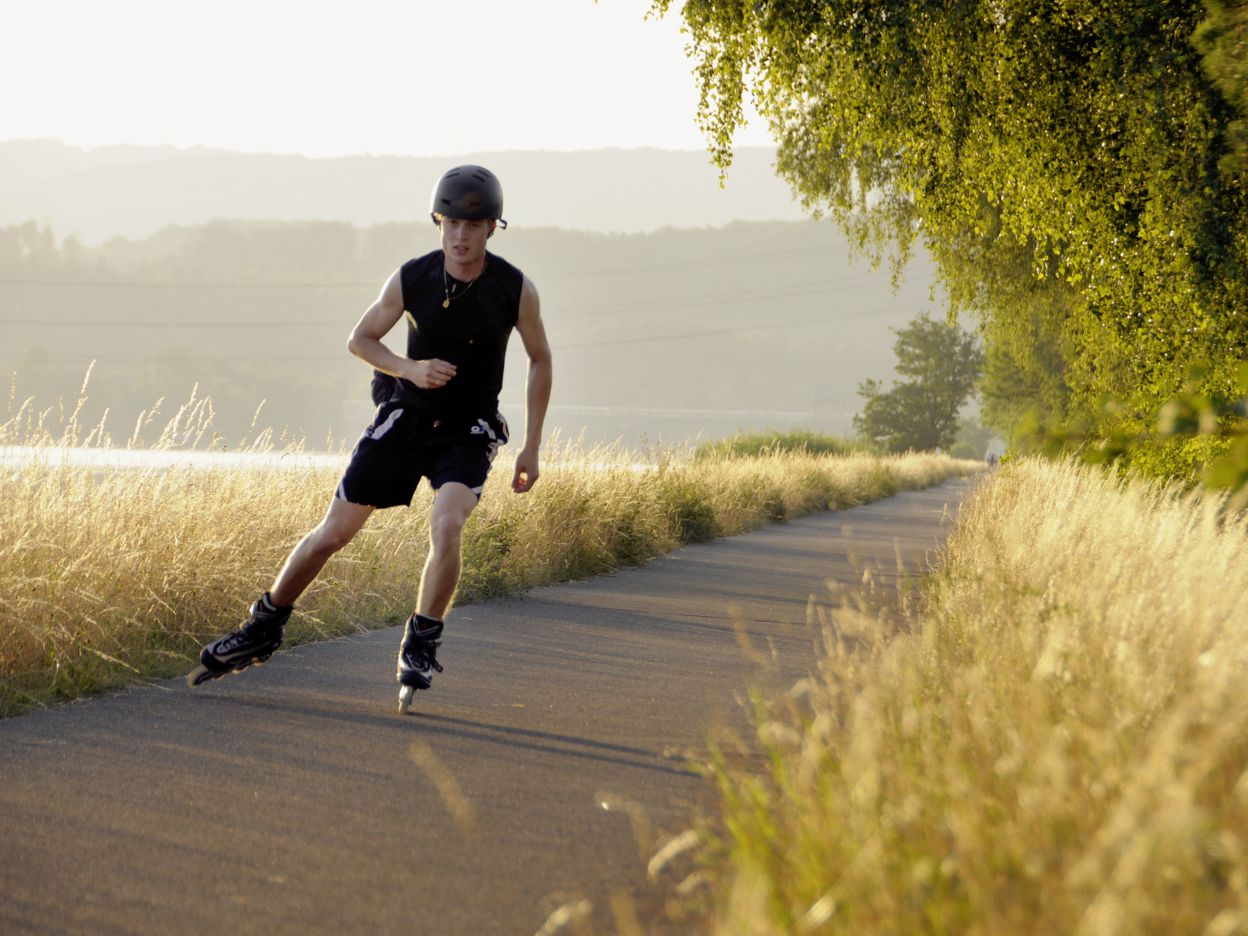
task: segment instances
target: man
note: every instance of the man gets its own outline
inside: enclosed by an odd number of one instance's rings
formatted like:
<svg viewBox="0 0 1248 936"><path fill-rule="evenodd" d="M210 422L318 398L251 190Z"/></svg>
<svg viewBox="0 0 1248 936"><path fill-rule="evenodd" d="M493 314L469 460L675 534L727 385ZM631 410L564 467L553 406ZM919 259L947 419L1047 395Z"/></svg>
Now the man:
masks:
<svg viewBox="0 0 1248 936"><path fill-rule="evenodd" d="M398 662L401 710L405 711L414 691L430 687L446 614L459 578L462 530L479 499L495 453L507 440L508 428L498 409L506 347L513 327L519 333L529 360L524 441L515 463L512 487L516 493L528 492L539 478L539 446L552 383L552 357L541 320L537 290L522 272L485 248L502 219L502 188L494 175L480 166L462 166L446 171L434 189L430 214L440 230L441 248L405 263L392 274L350 334L348 350L375 368L374 399L379 405L375 418L358 442L324 519L293 550L270 589L251 606L250 619L241 629L204 647L200 666L187 677L191 686L268 659L281 643L283 629L297 600L332 555L351 541L375 509L409 504L422 476L435 491L430 523L431 548L421 578L417 609L406 622ZM408 324L407 357L393 354L381 340L405 314Z"/></svg>

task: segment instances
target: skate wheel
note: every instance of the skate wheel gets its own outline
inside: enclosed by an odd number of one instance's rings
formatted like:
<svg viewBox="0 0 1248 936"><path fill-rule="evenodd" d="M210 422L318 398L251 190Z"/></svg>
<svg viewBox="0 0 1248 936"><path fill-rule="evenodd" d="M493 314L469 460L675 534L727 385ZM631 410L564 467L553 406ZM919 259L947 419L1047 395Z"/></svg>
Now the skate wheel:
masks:
<svg viewBox="0 0 1248 936"><path fill-rule="evenodd" d="M186 678L187 686L193 688L198 686L203 683L219 676L220 674L209 669L201 664L189 673Z"/></svg>
<svg viewBox="0 0 1248 936"><path fill-rule="evenodd" d="M398 708L400 714L406 714L414 696L415 689L411 686L405 685L400 688Z"/></svg>

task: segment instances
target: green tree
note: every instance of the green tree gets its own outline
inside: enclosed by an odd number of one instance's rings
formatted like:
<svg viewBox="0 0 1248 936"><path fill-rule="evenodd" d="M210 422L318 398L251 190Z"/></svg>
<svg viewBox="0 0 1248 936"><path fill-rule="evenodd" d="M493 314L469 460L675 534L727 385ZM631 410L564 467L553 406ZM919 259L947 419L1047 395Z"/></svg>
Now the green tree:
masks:
<svg viewBox="0 0 1248 936"><path fill-rule="evenodd" d="M855 429L867 440L890 451L949 449L959 433L958 413L971 395L983 363L983 356L974 336L956 327L920 314L912 323L896 331L897 374L908 379L885 391L875 379L864 382L857 391L866 401L862 412L854 417Z"/></svg>
<svg viewBox="0 0 1248 936"><path fill-rule="evenodd" d="M919 242L934 258L954 310L969 309L979 316L990 352L1030 380L1044 419L1083 425L1103 435L1151 426L1162 403L1181 391L1194 361L1212 362L1200 391L1219 396L1234 388L1236 363L1248 353L1248 188L1243 171L1246 46L1244 4L1201 0L974 0L937 4L919 0L824 0L818 4L760 0L684 0L681 10L702 95L698 117L712 153L726 171L747 95L767 122L778 144L777 169L812 212L830 212L877 259L895 244L902 259ZM1183 463L1158 450L1140 461L1161 473ZM1046 343L1033 354L1025 346L1039 335ZM655 0L655 10L665 13L672 0Z"/></svg>
<svg viewBox="0 0 1248 936"><path fill-rule="evenodd" d="M1017 430L1027 423L1062 425L1066 423L1071 393L1065 379L1066 357L1061 345L1060 320L1044 312L1038 300L1028 327L1024 318L1009 329L1003 328L999 319L993 319L985 323L985 361L977 392L982 402L981 418L985 424L996 430L1000 437L1014 444Z"/></svg>
<svg viewBox="0 0 1248 936"><path fill-rule="evenodd" d="M1227 126L1231 152L1220 162L1224 173L1235 176L1242 175L1248 168L1248 122L1244 119L1248 112L1248 71L1245 67L1245 59L1248 54L1248 3L1243 0L1204 0L1209 16L1196 31L1194 41L1204 55L1203 62L1206 73L1233 106L1238 116Z"/></svg>

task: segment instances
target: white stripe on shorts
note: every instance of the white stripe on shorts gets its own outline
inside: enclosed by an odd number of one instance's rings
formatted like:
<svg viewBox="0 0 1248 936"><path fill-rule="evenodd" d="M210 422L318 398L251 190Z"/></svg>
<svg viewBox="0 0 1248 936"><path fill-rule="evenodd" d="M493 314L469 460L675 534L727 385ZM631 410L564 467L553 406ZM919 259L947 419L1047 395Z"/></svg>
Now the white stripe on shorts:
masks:
<svg viewBox="0 0 1248 936"><path fill-rule="evenodd" d="M370 431L369 434L372 439L377 440L381 438L392 428L404 411L401 407L391 413L384 422Z"/></svg>

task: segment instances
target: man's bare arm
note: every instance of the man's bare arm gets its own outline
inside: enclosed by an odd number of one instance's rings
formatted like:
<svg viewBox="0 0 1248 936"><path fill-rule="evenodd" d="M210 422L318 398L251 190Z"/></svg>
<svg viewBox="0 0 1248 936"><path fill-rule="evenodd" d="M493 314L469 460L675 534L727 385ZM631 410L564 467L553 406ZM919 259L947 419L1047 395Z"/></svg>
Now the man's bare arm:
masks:
<svg viewBox="0 0 1248 936"><path fill-rule="evenodd" d="M382 340L404 314L400 273L397 269L388 279L377 298L364 313L350 334L347 344L348 350L354 355L383 373L406 379L422 389L434 389L445 385L456 374L456 368L450 363L437 359L415 361L396 354L386 347Z"/></svg>
<svg viewBox="0 0 1248 936"><path fill-rule="evenodd" d="M526 405L524 445L516 460L512 490L522 493L531 489L540 474L538 454L553 381L553 367L551 351L540 315L540 301L534 284L525 276L522 290L517 328L530 362L526 385Z"/></svg>

